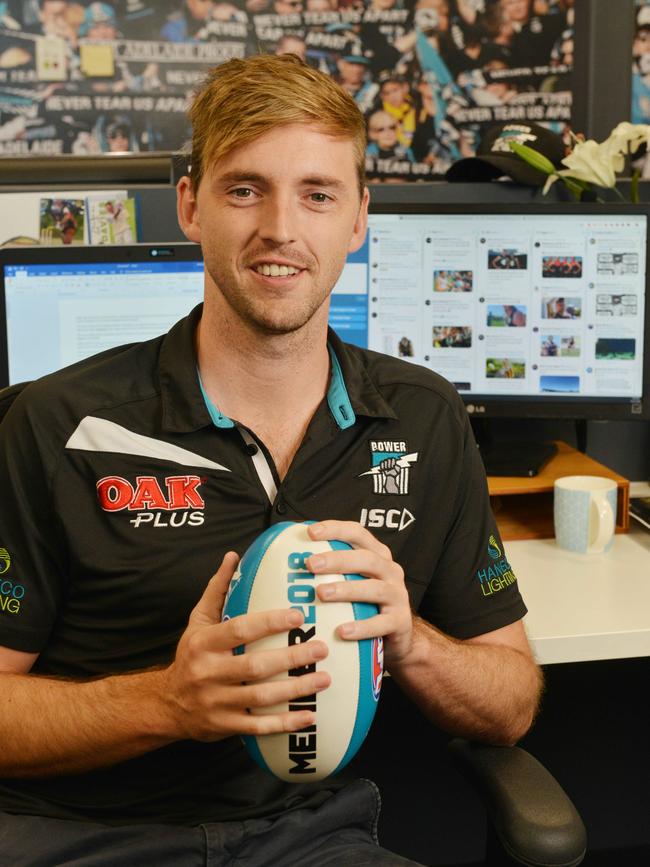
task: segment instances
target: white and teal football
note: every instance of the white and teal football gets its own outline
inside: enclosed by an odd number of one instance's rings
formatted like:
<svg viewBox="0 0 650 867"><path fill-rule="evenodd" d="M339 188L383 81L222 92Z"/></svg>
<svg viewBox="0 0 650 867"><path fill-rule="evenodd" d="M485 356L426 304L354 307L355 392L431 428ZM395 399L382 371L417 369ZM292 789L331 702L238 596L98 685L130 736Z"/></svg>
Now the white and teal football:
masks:
<svg viewBox="0 0 650 867"><path fill-rule="evenodd" d="M340 639L336 634L337 627L343 623L372 617L378 613L377 606L366 603L321 602L316 593L317 585L327 582L366 580L359 575L327 574L315 575L306 569L305 560L312 554L351 548L348 544L340 541L311 541L305 523L285 522L271 527L260 535L246 551L231 582L223 611L224 620L251 612L291 607L301 610L305 619L301 627L237 648L238 653L279 648L316 639L324 641L330 650L328 656L314 665L316 669L326 670L331 676L331 685L321 692L255 712L262 713L309 709L316 712L316 724L295 732L243 737L244 742L250 754L261 767L284 781L305 782L320 780L341 770L358 751L371 725L378 702L383 672L383 646L381 638L354 641ZM295 672L281 673L275 680L306 673L304 667Z"/></svg>

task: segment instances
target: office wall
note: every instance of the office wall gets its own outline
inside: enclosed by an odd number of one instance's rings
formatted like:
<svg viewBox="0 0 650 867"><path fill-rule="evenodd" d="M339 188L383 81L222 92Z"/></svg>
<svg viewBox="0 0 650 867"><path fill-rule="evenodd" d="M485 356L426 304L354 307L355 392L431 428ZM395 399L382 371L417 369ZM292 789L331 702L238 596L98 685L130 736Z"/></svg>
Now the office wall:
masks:
<svg viewBox="0 0 650 867"><path fill-rule="evenodd" d="M190 133L184 113L188 97L207 69L230 58L259 53L297 53L315 67L335 77L353 95L369 124L368 172L380 179L420 180L442 175L453 161L474 153L487 126L499 121L544 121L560 132L572 119L572 76L575 35L581 19L574 16L574 0L350 0L219 0L201 7L202 18L184 0L121 0L89 5L89 0L55 5L16 0L0 7L0 155L88 154L118 150L151 151L180 149Z"/></svg>

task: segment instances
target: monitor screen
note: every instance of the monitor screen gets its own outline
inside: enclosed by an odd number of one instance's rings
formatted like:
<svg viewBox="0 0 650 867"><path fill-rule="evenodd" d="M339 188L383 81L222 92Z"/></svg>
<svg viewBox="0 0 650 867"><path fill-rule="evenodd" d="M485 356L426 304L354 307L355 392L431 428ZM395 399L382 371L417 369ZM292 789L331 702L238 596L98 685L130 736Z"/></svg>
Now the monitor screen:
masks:
<svg viewBox="0 0 650 867"><path fill-rule="evenodd" d="M14 248L0 251L0 318L0 386L33 380L109 348L161 335L203 299L203 263L200 247L186 242L166 245L95 246ZM368 333L367 276L367 243L359 253L350 255L332 296L330 310L330 323L345 340L365 347Z"/></svg>
<svg viewBox="0 0 650 867"><path fill-rule="evenodd" d="M648 207L561 204L537 206L471 206L430 208L421 212L374 214L369 233L369 347L431 367L453 383L463 397L470 413L509 416L521 415L618 418L643 416L649 410L643 398L648 388L648 330L645 307Z"/></svg>
<svg viewBox="0 0 650 867"><path fill-rule="evenodd" d="M647 206L589 205L444 205L431 203L374 206L365 245L349 258L331 297L330 323L344 340L427 366L453 382L474 417L525 416L580 418L636 418L649 416L650 349L645 302L647 238L650 210ZM162 334L202 299L203 271L200 248L192 244L117 247L43 247L0 251L4 334L0 332L0 385L33 379L110 347Z"/></svg>

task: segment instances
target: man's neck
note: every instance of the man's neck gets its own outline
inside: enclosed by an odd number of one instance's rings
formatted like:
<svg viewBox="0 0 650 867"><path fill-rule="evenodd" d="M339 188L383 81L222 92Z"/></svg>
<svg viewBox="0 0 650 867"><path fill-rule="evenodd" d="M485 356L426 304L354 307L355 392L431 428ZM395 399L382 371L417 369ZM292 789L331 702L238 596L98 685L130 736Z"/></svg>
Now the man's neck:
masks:
<svg viewBox="0 0 650 867"><path fill-rule="evenodd" d="M303 438L314 412L326 394L329 382L330 365L325 328L312 320L303 329L289 334L263 335L239 323L233 324L205 310L197 331L197 356L203 386L208 396L222 414L244 425L255 433L271 451L280 477L284 475Z"/></svg>

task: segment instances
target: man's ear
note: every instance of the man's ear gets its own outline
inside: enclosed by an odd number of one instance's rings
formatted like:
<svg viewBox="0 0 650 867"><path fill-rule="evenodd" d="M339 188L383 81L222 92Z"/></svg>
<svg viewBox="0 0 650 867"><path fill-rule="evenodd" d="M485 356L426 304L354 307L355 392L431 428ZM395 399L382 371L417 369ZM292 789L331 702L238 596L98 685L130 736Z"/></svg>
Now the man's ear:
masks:
<svg viewBox="0 0 650 867"><path fill-rule="evenodd" d="M348 249L348 253L354 252L361 248L366 238L368 219L369 192L367 187L365 187L358 214L354 226Z"/></svg>
<svg viewBox="0 0 650 867"><path fill-rule="evenodd" d="M176 187L177 195L177 216L179 225L184 235L191 241L199 244L201 240L201 235L197 201L193 186L189 176L183 176L178 182Z"/></svg>

